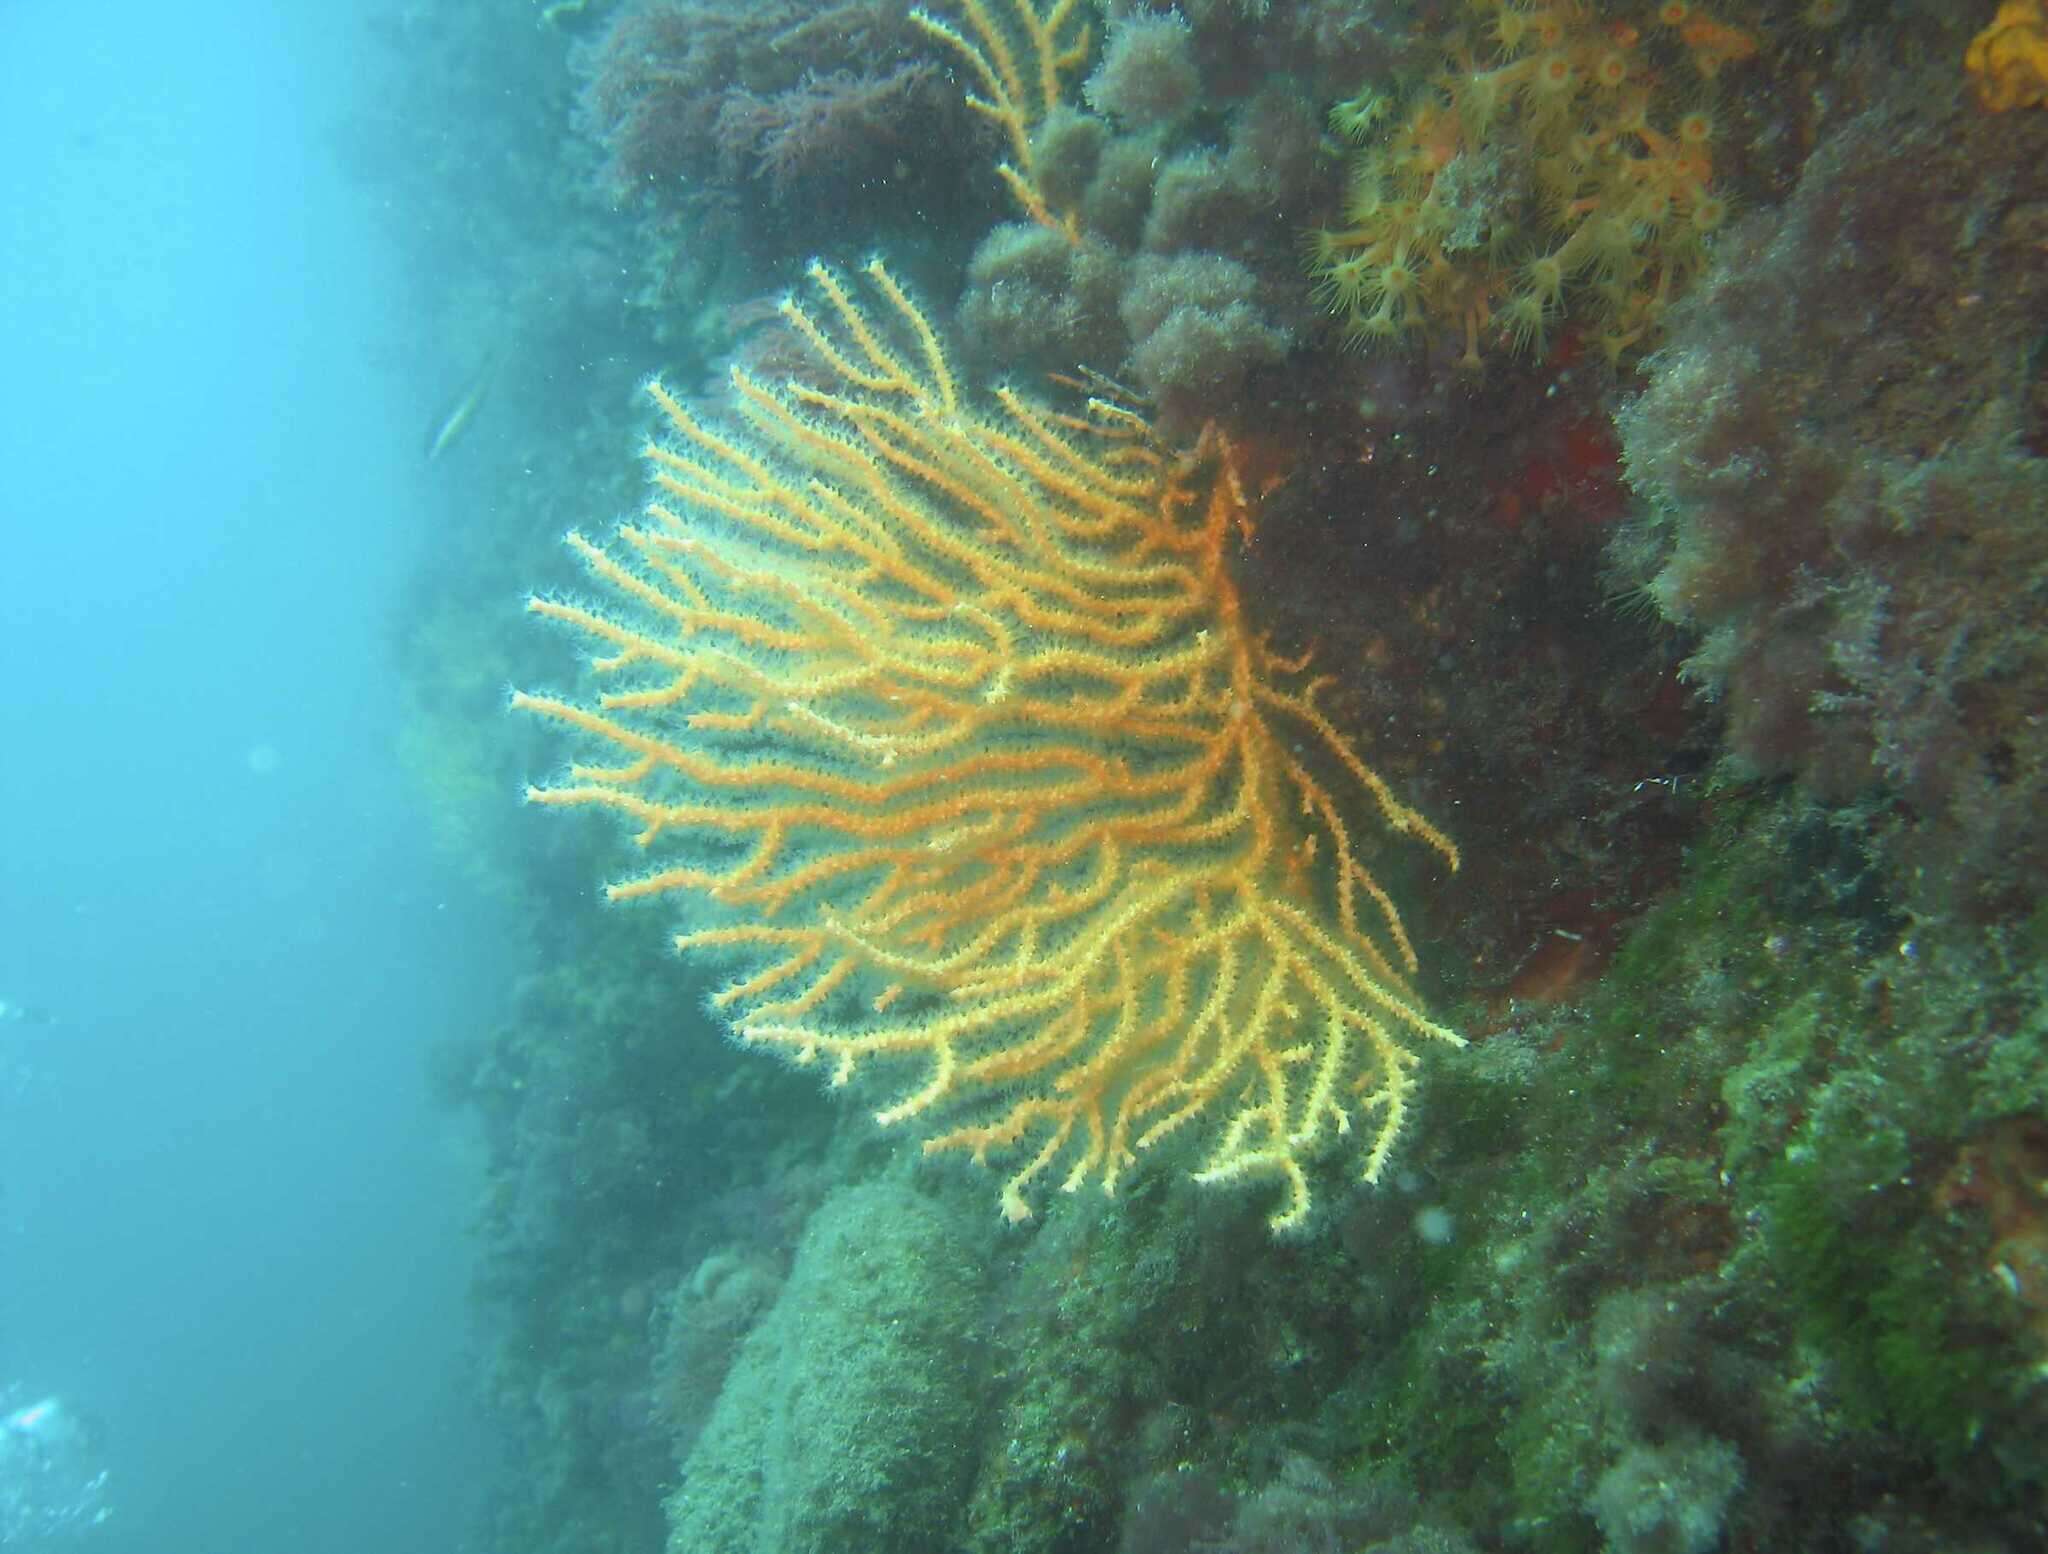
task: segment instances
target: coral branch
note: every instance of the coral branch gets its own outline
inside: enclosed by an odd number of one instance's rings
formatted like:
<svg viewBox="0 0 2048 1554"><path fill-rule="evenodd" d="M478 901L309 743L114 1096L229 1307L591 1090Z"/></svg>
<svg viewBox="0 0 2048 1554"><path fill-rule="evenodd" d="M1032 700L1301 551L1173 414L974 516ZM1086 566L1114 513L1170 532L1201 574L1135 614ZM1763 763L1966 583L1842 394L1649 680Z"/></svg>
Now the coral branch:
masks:
<svg viewBox="0 0 2048 1554"><path fill-rule="evenodd" d="M1010 160L998 165L999 175L1030 219L1079 240L1079 225L1073 213L1055 213L1048 204L1037 168L1032 133L1064 98L1064 77L1076 72L1088 57L1092 31L1083 24L1070 38L1077 0L1056 0L1042 15L1033 0L1008 0L1013 23L1008 29L995 18L985 0L958 0L968 31L918 8L910 12L910 20L958 54L981 87L981 93L967 96L969 106L999 127L1009 144ZM1023 64L1012 41L1012 31L1022 45Z"/></svg>
<svg viewBox="0 0 2048 1554"><path fill-rule="evenodd" d="M615 610L536 597L530 608L595 640L597 675L615 685L591 705L521 693L514 704L575 730L608 755L529 795L539 804L614 808L673 858L611 896L684 895L702 904L678 945L737 963L719 997L744 1042L831 1065L835 1085L874 1062L922 1065L879 1121L920 1123L927 1152L1022 1153L1000 1196L1010 1219L1028 1217L1027 1191L1058 1164L1067 1191L1092 1178L1111 1192L1141 1151L1199 1120L1210 1129L1202 1182L1278 1177L1288 1188L1272 1226L1297 1226L1310 1208L1304 1162L1333 1137L1361 1132L1366 1180L1378 1178L1410 1104L1415 1039L1462 1043L1425 1014L1405 979L1415 960L1392 900L1365 868L1342 795L1369 794L1368 814L1457 864L1452 843L1394 795L1245 624L1224 551L1252 520L1227 441L1212 429L1183 456L1159 447L1131 411L1099 401L1068 417L1005 390L987 412L969 407L926 318L877 262L866 271L874 302L822 265L811 272L821 303L782 309L830 371L824 387L732 377L738 426L709 426L658 384L650 388L674 435L646 449L659 497L606 548L569 537Z"/></svg>

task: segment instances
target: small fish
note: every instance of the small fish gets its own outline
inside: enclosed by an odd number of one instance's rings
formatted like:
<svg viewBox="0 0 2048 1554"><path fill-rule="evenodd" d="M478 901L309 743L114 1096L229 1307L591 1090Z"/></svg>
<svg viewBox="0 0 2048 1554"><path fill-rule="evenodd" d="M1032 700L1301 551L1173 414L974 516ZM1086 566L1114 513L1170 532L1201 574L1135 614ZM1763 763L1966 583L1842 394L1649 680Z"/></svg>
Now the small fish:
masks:
<svg viewBox="0 0 2048 1554"><path fill-rule="evenodd" d="M55 1024L54 1016L47 1010L36 1006L24 1004L0 997L0 1025L22 1024L44 1026Z"/></svg>
<svg viewBox="0 0 2048 1554"><path fill-rule="evenodd" d="M495 375L495 362L483 370L467 390L433 425L424 448L426 462L434 462L463 435L485 399Z"/></svg>

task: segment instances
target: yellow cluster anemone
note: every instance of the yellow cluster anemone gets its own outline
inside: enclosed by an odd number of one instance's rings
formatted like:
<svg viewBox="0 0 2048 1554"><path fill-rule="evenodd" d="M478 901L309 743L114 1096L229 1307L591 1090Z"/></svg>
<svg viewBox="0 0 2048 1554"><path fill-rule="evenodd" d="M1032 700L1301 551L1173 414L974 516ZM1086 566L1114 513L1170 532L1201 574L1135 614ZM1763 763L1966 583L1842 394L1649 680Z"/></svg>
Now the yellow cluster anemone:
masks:
<svg viewBox="0 0 2048 1554"><path fill-rule="evenodd" d="M1617 20L1589 0L1473 0L1476 21L1446 39L1444 71L1400 109L1369 93L1336 105L1331 128L1355 145L1341 220L1309 235L1307 250L1314 294L1360 345L1387 343L1441 330L1462 336L1462 365L1478 366L1484 341L1496 334L1521 351L1540 355L1568 308L1583 312L1608 358L1617 359L1653 334L1666 307L1703 259L1707 238L1728 218L1727 198L1712 187L1716 123L1700 94L1723 67L1755 53L1754 38L1684 0L1663 0L1635 21Z"/></svg>
<svg viewBox="0 0 2048 1554"><path fill-rule="evenodd" d="M2023 106L2048 106L2048 20L2037 0L2005 0L1988 26L1973 39L1965 54L1965 69L1973 78L1979 100L1989 111L2000 112Z"/></svg>

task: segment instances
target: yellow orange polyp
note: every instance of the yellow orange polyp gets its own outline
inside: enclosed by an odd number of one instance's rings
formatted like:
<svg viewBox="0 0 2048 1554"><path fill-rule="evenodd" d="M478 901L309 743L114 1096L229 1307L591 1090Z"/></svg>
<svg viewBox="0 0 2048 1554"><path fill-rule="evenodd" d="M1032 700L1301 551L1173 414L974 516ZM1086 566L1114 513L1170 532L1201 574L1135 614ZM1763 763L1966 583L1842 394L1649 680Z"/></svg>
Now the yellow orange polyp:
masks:
<svg viewBox="0 0 2048 1554"><path fill-rule="evenodd" d="M1667 129L1662 118L1675 110L1678 53L1706 72L1756 55L1756 39L1673 0L1627 22L1590 0L1465 0L1471 17L1441 38L1445 65L1405 107L1388 108L1385 135L1356 135L1340 223L1304 239L1315 301L1342 320L1347 344L1376 348L1426 333L1464 341L1460 367L1480 368L1482 336L1495 333L1514 350L1541 356L1556 324L1576 311L1598 317L1593 339L1613 358L1653 338L1670 300L1705 261L1713 208L1700 220L1694 207L1711 198L1713 122L1708 109L1693 109ZM1530 287L1508 260L1536 248L1565 259L1563 285ZM1480 166L1501 171L1482 195L1470 180ZM1473 40L1491 34L1502 44L1490 59Z"/></svg>
<svg viewBox="0 0 2048 1554"><path fill-rule="evenodd" d="M784 309L824 368L812 383L761 382L736 372L730 424L712 425L652 384L674 440L646 451L661 498L605 547L570 536L606 606L536 598L531 609L593 641L594 704L520 692L513 701L608 754L529 794L546 806L611 808L667 860L610 893L675 900L690 916L677 946L736 967L714 1000L744 1041L806 1063L828 1058L835 1086L872 1066L908 1079L876 1118L925 1130L925 1151L1018 1158L999 1195L1007 1218L1027 1218L1034 1184L1113 1189L1142 1153L1173 1136L1206 1135L1200 1182L1281 1181L1275 1230L1299 1226L1310 1211L1307 1160L1342 1141L1363 1147L1365 1179L1377 1180L1409 1111L1419 1044L1462 1040L1426 1015L1408 984L1416 956L1392 899L1360 859L1354 828L1373 819L1457 865L1457 848L1391 791L1315 701L1316 684L1249 632L1227 560L1254 520L1227 438L1211 429L1187 452L1164 448L1130 409L1098 400L1071 416L1006 390L981 409L959 389L935 330L883 267L857 283L814 267L818 304Z"/></svg>

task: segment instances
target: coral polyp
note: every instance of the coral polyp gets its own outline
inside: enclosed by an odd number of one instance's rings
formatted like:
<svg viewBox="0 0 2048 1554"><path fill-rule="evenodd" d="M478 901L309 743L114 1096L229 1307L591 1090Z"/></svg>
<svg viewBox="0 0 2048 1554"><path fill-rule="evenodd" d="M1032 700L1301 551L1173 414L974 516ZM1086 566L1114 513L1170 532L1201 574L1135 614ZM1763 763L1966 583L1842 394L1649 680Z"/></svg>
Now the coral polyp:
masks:
<svg viewBox="0 0 2048 1554"><path fill-rule="evenodd" d="M1317 232L1308 246L1315 298L1344 321L1349 339L1371 343L1412 331L1387 328L1383 297L1400 301L1391 323L1433 328L1462 342L1461 366L1477 367L1490 334L1522 352L1541 352L1552 317L1576 312L1610 361L1641 347L1702 257L1701 236L1722 224L1726 202L1711 186L1714 117L1694 102L1695 82L1755 52L1750 36L1672 0L1636 26L1582 0L1534 7L1521 0L1475 0L1480 22L1443 40L1450 65L1394 114L1368 93L1332 112L1331 125L1355 144L1342 225ZM1386 272L1397 253L1415 285L1360 292L1334 276L1361 258ZM1523 275L1513 256L1533 250L1545 255Z"/></svg>

